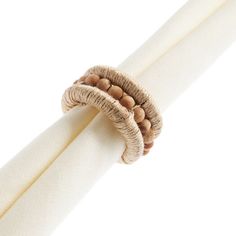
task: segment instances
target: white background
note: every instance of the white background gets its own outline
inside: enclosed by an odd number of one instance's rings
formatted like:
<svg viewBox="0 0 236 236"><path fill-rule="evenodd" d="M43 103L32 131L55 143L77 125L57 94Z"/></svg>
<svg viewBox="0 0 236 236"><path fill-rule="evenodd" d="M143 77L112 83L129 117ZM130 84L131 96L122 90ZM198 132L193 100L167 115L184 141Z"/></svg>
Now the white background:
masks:
<svg viewBox="0 0 236 236"><path fill-rule="evenodd" d="M57 229L53 236L98 235L147 235L151 236L190 235L236 235L236 171L236 153L235 146L236 128L235 91L236 87L235 78L236 45L233 45L215 64L164 113L164 128L162 134L151 153L144 159L131 166L115 165L96 185ZM61 116L60 100L63 91L89 67L96 64L118 65L174 14L186 2L182 0L108 1L2 1L0 3L0 122L0 167L4 164L36 136Z"/></svg>

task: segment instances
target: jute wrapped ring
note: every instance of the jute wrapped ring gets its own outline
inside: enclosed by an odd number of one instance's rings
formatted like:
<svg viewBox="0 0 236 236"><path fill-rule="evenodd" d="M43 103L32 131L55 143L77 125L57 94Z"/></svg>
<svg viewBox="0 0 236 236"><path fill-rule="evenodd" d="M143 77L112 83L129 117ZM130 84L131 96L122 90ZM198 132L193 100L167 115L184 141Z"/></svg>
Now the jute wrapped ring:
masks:
<svg viewBox="0 0 236 236"><path fill-rule="evenodd" d="M62 106L64 113L76 106L92 105L101 111L110 119L117 130L118 130L125 140L126 144L126 148L121 158L125 164L131 163L135 161L140 157L148 153L153 144L154 139L159 135L162 125L162 120L160 114L151 97L145 90L131 79L130 76L113 68L105 66L96 66L89 69L79 80L75 81L73 85L66 90L62 99Z"/></svg>

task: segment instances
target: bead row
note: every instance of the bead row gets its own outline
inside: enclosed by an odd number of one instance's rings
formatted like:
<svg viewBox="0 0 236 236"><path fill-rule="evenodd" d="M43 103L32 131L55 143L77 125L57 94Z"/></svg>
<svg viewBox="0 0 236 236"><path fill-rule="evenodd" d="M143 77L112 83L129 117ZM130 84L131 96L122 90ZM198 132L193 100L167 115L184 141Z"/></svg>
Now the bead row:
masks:
<svg viewBox="0 0 236 236"><path fill-rule="evenodd" d="M83 84L89 86L96 87L101 90L107 93L116 100L118 100L121 105L128 109L128 110L133 112L135 122L136 122L142 134L144 142L144 151L143 155L147 154L153 146L155 137L154 133L152 129L152 125L150 121L146 115L145 111L142 107L142 105L137 103L133 97L128 94L119 86L112 84L109 78L101 77L99 75L92 73L91 73L81 77L80 79L74 82L74 85L78 85Z"/></svg>

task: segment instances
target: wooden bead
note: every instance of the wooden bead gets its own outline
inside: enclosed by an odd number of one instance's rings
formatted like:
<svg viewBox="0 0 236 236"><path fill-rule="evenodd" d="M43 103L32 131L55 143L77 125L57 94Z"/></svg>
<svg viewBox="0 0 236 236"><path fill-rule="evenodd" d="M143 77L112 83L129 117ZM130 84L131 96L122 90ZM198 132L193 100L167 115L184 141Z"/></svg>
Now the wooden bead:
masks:
<svg viewBox="0 0 236 236"><path fill-rule="evenodd" d="M85 84L92 86L96 86L96 85L99 80L100 79L98 75L92 74L90 75L89 75L85 78L84 83L85 81Z"/></svg>
<svg viewBox="0 0 236 236"><path fill-rule="evenodd" d="M96 86L100 89L104 91L106 91L110 88L111 84L109 80L105 78L103 78L99 80Z"/></svg>
<svg viewBox="0 0 236 236"><path fill-rule="evenodd" d="M139 127L141 131L142 135L143 134L147 133L150 129L151 128L151 124L149 120L148 119L144 119L143 121L139 123Z"/></svg>
<svg viewBox="0 0 236 236"><path fill-rule="evenodd" d="M84 82L87 77L88 76L83 75L85 76L81 76L79 80L80 82Z"/></svg>
<svg viewBox="0 0 236 236"><path fill-rule="evenodd" d="M73 84L76 84L74 85L78 84L78 85L84 82L84 81L87 77L88 76L83 76L81 77L75 81L74 82Z"/></svg>
<svg viewBox="0 0 236 236"><path fill-rule="evenodd" d="M136 107L136 109L135 107L133 111L134 113L134 120L137 122L135 123L139 123L143 121L145 117L145 111L140 107Z"/></svg>
<svg viewBox="0 0 236 236"><path fill-rule="evenodd" d="M146 133L145 134L143 137L144 143L149 143L153 141L155 137L154 133L152 129L151 129Z"/></svg>
<svg viewBox="0 0 236 236"><path fill-rule="evenodd" d="M147 155L149 153L150 149L146 149L148 150L144 149L143 155Z"/></svg>
<svg viewBox="0 0 236 236"><path fill-rule="evenodd" d="M149 149L153 147L154 143L155 142L152 142L148 143L144 143L144 147L145 149Z"/></svg>
<svg viewBox="0 0 236 236"><path fill-rule="evenodd" d="M115 99L119 100L123 95L123 90L118 86L111 86L108 91L108 95L109 94Z"/></svg>
<svg viewBox="0 0 236 236"><path fill-rule="evenodd" d="M121 105L125 106L127 109L130 109L135 106L135 102L133 98L131 96L125 95L127 96L123 96L120 101Z"/></svg>

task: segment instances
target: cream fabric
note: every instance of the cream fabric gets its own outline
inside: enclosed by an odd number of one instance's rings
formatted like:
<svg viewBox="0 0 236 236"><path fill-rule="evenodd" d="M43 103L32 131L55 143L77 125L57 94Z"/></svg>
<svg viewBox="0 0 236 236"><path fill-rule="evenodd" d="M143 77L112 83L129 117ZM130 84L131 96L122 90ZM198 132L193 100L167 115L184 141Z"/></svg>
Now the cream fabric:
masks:
<svg viewBox="0 0 236 236"><path fill-rule="evenodd" d="M174 47L189 34L195 30L202 23L209 17L211 16L221 7L228 1L226 0L190 0L172 17L166 22L164 26L149 39L136 51L130 56L120 65L120 69L132 75L137 76L144 72L145 70L159 58L166 54L170 49Z"/></svg>
<svg viewBox="0 0 236 236"><path fill-rule="evenodd" d="M49 235L97 180L108 169L118 160L124 149L124 142L109 122L100 114L94 119L96 111L86 107L89 111L75 109L62 119L12 160L0 171L0 184L1 188L0 197L4 196L4 202L0 201L0 211L2 215L0 222L0 236L14 235L21 236L36 236ZM189 1L160 31L156 33L150 41L139 50L123 63L119 68L136 76L137 81L149 90L157 101L162 111L166 109L172 101L230 45L236 39L236 1L232 0L224 1L204 0L206 1ZM55 138L55 132L57 137L55 143L44 142ZM150 59L146 50L153 51ZM87 143L93 144L93 148L88 148ZM144 66L140 71L140 60ZM60 129L61 125L70 129ZM81 121L84 116L82 126L77 120ZM75 131L70 127L76 127ZM165 38L168 43L164 44ZM186 26L185 21L189 22ZM36 168L34 166L37 160Z"/></svg>
<svg viewBox="0 0 236 236"><path fill-rule="evenodd" d="M86 107L81 109L81 111L76 110L63 116L62 118L41 134L19 153L8 163L1 169L0 174L0 217L17 199L39 176L63 151L83 129L97 112L95 109Z"/></svg>

